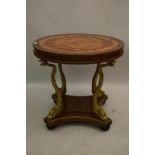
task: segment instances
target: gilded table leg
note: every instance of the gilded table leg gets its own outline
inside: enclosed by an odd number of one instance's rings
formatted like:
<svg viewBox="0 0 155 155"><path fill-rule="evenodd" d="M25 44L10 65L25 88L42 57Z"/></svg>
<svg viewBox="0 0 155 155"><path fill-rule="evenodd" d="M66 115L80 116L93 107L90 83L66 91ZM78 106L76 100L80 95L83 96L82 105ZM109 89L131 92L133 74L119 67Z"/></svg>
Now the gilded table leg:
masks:
<svg viewBox="0 0 155 155"><path fill-rule="evenodd" d="M101 89L103 84L104 75L102 69L102 67L110 65L110 66L113 65L114 62L109 62L105 64L102 64L98 63L97 66L96 71L93 78L92 85L93 101L93 111L96 116L105 122L111 122L111 119L109 118L101 107L102 102L104 101L104 103L107 98L108 98L104 91Z"/></svg>
<svg viewBox="0 0 155 155"><path fill-rule="evenodd" d="M41 60L42 64L41 62L41 65L44 65L52 67L51 80L51 82L55 90L55 95L57 99L57 103L54 107L53 106L50 110L47 117L48 120L51 120L57 116L62 112L63 106L63 97L66 92L66 81L65 76L62 69L62 66L59 62L58 67L58 69L60 73L62 86L60 87L57 85L55 77L57 70L56 65L49 63L46 61Z"/></svg>

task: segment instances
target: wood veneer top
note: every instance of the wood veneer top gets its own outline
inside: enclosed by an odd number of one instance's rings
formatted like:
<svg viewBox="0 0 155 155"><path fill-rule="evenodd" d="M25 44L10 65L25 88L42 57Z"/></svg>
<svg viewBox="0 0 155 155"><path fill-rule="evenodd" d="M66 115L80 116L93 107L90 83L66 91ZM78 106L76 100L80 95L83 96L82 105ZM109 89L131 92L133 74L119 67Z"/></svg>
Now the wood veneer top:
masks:
<svg viewBox="0 0 155 155"><path fill-rule="evenodd" d="M96 62L100 61L102 61L95 57L97 57L111 55L112 57L113 53L115 58L118 53L119 56L121 51L122 52L124 45L124 43L120 40L112 37L100 35L88 34L64 34L60 35L54 35L41 38L35 41L33 45L35 50L34 52L37 57L42 58L48 59L55 62L74 63L90 63L94 61ZM72 57L77 57L75 58Z"/></svg>

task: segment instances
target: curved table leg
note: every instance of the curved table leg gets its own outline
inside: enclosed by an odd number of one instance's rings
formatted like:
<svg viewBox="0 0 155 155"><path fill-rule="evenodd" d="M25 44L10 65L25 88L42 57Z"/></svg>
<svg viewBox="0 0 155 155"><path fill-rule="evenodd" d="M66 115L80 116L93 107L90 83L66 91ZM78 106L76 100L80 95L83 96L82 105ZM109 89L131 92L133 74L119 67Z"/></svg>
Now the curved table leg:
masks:
<svg viewBox="0 0 155 155"><path fill-rule="evenodd" d="M93 101L93 111L96 116L105 122L109 122L109 126L110 125L112 121L111 120L106 114L101 107L102 104L105 103L106 99L108 98L104 91L101 88L103 84L103 80L104 76L102 69L102 64L101 66L98 62L97 66L96 71L93 78L92 85ZM98 79L99 76L99 81Z"/></svg>
<svg viewBox="0 0 155 155"><path fill-rule="evenodd" d="M51 108L47 117L48 120L51 120L57 116L62 112L63 106L63 97L66 92L66 81L65 76L62 69L62 66L59 62L58 67L58 69L60 73L61 78L62 86L60 87L57 85L55 77L56 73L57 70L56 65L49 63L46 61L40 61L42 62L41 65L48 66L52 67L51 80L51 82L55 90L55 94L57 102L56 106L55 106Z"/></svg>

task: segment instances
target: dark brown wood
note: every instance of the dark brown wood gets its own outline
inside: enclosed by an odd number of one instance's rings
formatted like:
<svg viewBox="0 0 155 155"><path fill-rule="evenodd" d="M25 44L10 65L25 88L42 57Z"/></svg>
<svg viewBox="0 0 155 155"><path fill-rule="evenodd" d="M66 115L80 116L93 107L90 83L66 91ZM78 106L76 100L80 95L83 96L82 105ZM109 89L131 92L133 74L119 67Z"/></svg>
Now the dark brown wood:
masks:
<svg viewBox="0 0 155 155"><path fill-rule="evenodd" d="M123 50L124 44L121 40L111 37L102 35L88 34L63 34L61 35L55 35L49 36L36 40L33 44L34 49L34 53L37 57L45 60L54 62L58 63L71 64L89 64L94 63L105 62L114 60L118 58L122 55L124 51Z"/></svg>
<svg viewBox="0 0 155 155"><path fill-rule="evenodd" d="M92 102L92 99L93 95L87 96L79 96L81 97L77 96L76 96L64 95L65 99L66 97L67 96L71 98L73 97L73 98L77 97L83 99L81 98L89 99L87 98L91 99ZM102 97L99 98L99 101L101 105L104 105L105 104L107 99L108 99L108 97L106 94L104 98ZM55 94L53 94L52 97L55 104L57 104L57 99Z"/></svg>
<svg viewBox="0 0 155 155"><path fill-rule="evenodd" d="M92 110L92 96L76 96L64 95L64 103L63 110L60 115L51 120L50 120L46 117L44 120L48 128L48 129L52 129L59 125L69 123L86 123L92 125L96 125L100 127L104 130L108 130L112 122L111 120L106 122L96 117ZM55 95L53 96L55 103L56 101L56 96Z"/></svg>

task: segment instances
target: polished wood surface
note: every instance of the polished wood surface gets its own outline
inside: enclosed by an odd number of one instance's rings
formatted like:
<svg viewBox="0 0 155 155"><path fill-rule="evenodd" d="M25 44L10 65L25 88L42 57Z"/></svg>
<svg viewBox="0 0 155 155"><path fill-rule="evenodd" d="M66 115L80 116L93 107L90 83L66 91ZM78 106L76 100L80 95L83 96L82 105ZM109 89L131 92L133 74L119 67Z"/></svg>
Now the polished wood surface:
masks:
<svg viewBox="0 0 155 155"><path fill-rule="evenodd" d="M123 50L124 44L121 40L111 37L107 36L90 34L64 34L60 35L54 35L38 39L33 43L34 49L34 54L38 57L42 59L45 59L49 61L61 63L83 64L88 63L95 63L114 60L115 59L119 57L123 54Z"/></svg>

